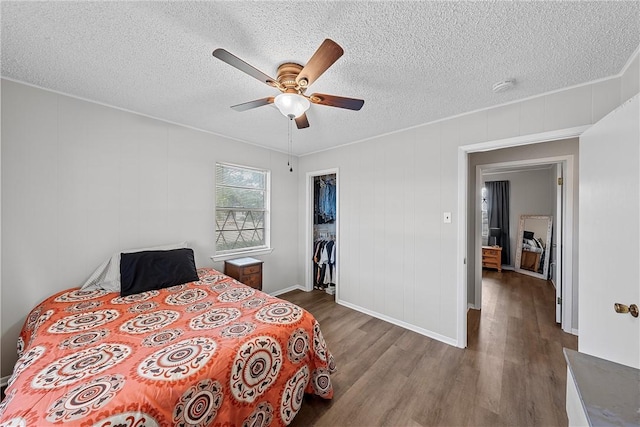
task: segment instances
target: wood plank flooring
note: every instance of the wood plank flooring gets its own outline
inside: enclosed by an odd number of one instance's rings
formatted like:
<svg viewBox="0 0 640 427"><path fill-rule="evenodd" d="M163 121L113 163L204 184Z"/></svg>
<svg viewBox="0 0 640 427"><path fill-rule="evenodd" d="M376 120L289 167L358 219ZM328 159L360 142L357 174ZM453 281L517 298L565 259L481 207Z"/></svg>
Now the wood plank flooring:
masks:
<svg viewBox="0 0 640 427"><path fill-rule="evenodd" d="M483 309L468 311L468 349L459 349L336 304L331 296L319 291L309 292L295 291L279 296L306 308L318 319L328 346L335 358L338 371L332 375L334 398L330 401L308 396L291 426L566 426L565 400L566 370L562 347L577 349L577 337L563 332L555 322L555 292L551 283L513 272L483 271Z"/></svg>

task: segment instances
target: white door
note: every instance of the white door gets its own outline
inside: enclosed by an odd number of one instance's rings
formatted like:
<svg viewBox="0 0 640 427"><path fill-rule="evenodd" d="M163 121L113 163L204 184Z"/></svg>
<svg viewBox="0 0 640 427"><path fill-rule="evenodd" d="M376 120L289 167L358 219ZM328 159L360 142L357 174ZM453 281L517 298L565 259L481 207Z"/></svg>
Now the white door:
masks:
<svg viewBox="0 0 640 427"><path fill-rule="evenodd" d="M640 317L635 318L628 314L616 314L613 303L640 304L640 123L639 95L632 98L593 126L580 137L579 190L579 346L579 351L640 369Z"/></svg>
<svg viewBox="0 0 640 427"><path fill-rule="evenodd" d="M556 289L556 323L562 324L562 280L563 274L562 270L563 266L562 259L562 244L563 236L562 232L563 216L563 185L561 185L563 177L563 163L556 163L556 212L554 220L555 222L553 234L554 234L554 245L553 250L554 256L552 260L554 264L554 277Z"/></svg>

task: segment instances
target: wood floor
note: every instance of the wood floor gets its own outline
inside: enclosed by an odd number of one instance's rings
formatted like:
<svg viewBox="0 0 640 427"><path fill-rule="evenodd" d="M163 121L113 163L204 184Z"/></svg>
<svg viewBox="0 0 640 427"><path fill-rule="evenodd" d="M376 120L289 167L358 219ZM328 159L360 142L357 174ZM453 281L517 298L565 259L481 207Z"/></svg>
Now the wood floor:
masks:
<svg viewBox="0 0 640 427"><path fill-rule="evenodd" d="M332 375L334 398L330 402L316 397L305 396L305 402L291 426L566 426L565 401L566 371L562 347L577 349L577 337L563 332L555 322L555 292L551 283L512 272L483 271L483 310L470 310L468 314L468 349L459 349L336 304L331 296L319 291L308 292L295 291L279 296L305 308L317 318L328 346L335 358L338 371Z"/></svg>

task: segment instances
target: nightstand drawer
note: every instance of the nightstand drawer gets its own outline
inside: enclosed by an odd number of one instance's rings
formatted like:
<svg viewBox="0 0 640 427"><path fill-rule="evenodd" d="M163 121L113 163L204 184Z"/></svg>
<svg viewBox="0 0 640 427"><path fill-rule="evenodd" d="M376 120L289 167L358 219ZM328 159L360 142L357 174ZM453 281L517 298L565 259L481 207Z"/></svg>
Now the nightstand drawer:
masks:
<svg viewBox="0 0 640 427"><path fill-rule="evenodd" d="M262 269L262 265L260 263L259 265L249 266L243 268L242 270L242 274L245 275L249 275L253 274L260 273Z"/></svg>
<svg viewBox="0 0 640 427"><path fill-rule="evenodd" d="M243 276L241 282L248 286L252 287L253 288L260 289L261 287L261 275L257 275L253 274L255 275Z"/></svg>

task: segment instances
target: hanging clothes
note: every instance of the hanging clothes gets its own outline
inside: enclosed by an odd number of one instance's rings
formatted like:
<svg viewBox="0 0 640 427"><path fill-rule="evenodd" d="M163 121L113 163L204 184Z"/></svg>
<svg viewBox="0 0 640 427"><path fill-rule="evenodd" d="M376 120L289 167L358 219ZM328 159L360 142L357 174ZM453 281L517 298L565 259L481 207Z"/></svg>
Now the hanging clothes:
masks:
<svg viewBox="0 0 640 427"><path fill-rule="evenodd" d="M314 224L323 224L335 222L336 216L336 187L335 178L331 178L330 176L326 176L322 177L316 177L314 181Z"/></svg>
<svg viewBox="0 0 640 427"><path fill-rule="evenodd" d="M325 261L326 266L323 283L328 286L335 284L333 278L335 262L335 241L331 240L326 243L323 251L324 255L321 259L321 261Z"/></svg>
<svg viewBox="0 0 640 427"><path fill-rule="evenodd" d="M323 265L320 261L321 260L322 252L325 242L324 240L319 240L314 243L314 248L312 261L313 263L313 273L314 289L318 289L321 282L321 280L324 276Z"/></svg>
<svg viewBox="0 0 640 427"><path fill-rule="evenodd" d="M335 251L336 247L334 240L327 240L321 239L314 242L314 253L312 261L313 265L314 289L324 289L330 285L334 285L334 272L336 260L336 255Z"/></svg>

